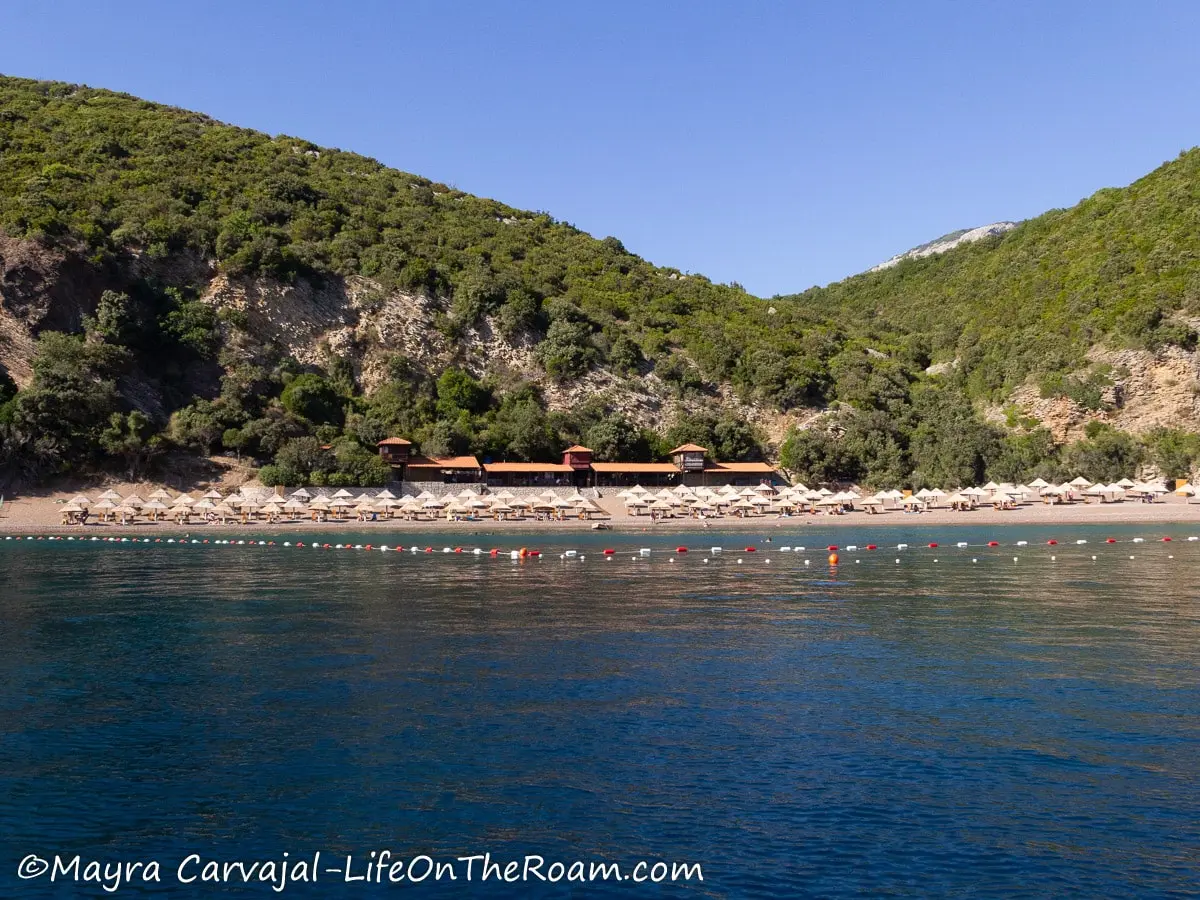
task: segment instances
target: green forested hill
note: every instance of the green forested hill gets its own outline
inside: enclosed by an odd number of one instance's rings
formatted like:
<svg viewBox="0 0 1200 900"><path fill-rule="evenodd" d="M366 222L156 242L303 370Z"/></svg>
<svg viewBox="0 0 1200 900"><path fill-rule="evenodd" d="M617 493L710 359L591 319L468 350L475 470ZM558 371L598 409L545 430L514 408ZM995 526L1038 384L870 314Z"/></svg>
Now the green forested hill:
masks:
<svg viewBox="0 0 1200 900"><path fill-rule="evenodd" d="M1008 478L1080 465L1132 466L1147 449L1126 435L1100 430L1080 448L1062 451L1029 421L1009 433L984 424L977 411L1033 374L1045 387L1093 403L1103 372L1068 378L1092 342L1191 346L1195 335L1172 315L1198 302L1197 154L1194 150L1127 189L1102 192L1074 209L1040 216L1003 237L791 297L757 299L738 287L648 264L610 237L600 241L548 215L513 209L343 151L225 125L198 114L82 86L0 77L0 239L21 247L9 257L66 256L72 274L0 257L0 361L15 374L27 362L20 390L0 369L0 477L21 480L116 467L139 472L180 454L236 453L274 466L268 477L363 483L384 474L371 462L373 442L387 433L406 433L430 453L468 451L504 458L547 457L568 441L584 440L606 457L654 457L666 443L697 439L726 457L762 454L764 437L738 409L806 416L828 408L820 427L791 435L781 455L802 477L949 483L993 472ZM368 279L383 294L418 295L437 303L435 328L447 342L466 342L481 321L514 342L533 342L541 375L523 383L424 364L388 347L387 382L365 393L356 359L331 353L319 364L298 362L231 311L199 300L215 274L240 282L335 284L351 276ZM540 392L601 369L680 407L672 425L652 434L622 411L619 392L548 415ZM1175 434L1176 466L1190 463L1190 444ZM926 376L926 366L956 360L943 376Z"/></svg>
<svg viewBox="0 0 1200 900"><path fill-rule="evenodd" d="M1189 151L1126 188L1101 190L1071 209L1053 211L1025 222L1004 236L961 247L944 255L906 261L892 268L803 293L794 299L810 310L833 310L838 317L874 331L924 334L930 355L937 361L958 360L971 395L1001 399L1029 374L1065 371L1079 366L1088 347L1102 341L1151 350L1170 342L1192 348L1197 336L1174 316L1200 313L1200 150Z"/></svg>

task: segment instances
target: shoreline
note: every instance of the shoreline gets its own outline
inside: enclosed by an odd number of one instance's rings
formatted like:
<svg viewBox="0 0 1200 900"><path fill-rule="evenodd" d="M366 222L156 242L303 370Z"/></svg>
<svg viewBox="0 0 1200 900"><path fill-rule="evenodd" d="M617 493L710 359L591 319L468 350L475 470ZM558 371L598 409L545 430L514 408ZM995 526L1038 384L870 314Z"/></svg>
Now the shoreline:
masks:
<svg viewBox="0 0 1200 900"><path fill-rule="evenodd" d="M756 516L745 519L729 517L707 519L671 518L652 521L643 516L615 516L605 522L610 528L595 530L591 521L571 519L563 521L415 521L392 519L374 521L274 522L256 521L245 524L194 523L183 525L168 521L128 524L91 522L86 525L61 525L58 507L51 499L6 502L0 514L0 535L118 535L241 534L266 531L293 534L339 532L376 532L381 535L413 533L464 534L526 534L585 533L640 534L717 531L741 532L839 528L964 527L1021 525L1055 527L1078 525L1200 525L1200 504L1188 504L1183 498L1174 497L1152 504L1134 503L1078 504L1049 506L1037 504L1001 512L987 507L963 513L939 508L917 514L890 510L876 515L857 511L843 515Z"/></svg>

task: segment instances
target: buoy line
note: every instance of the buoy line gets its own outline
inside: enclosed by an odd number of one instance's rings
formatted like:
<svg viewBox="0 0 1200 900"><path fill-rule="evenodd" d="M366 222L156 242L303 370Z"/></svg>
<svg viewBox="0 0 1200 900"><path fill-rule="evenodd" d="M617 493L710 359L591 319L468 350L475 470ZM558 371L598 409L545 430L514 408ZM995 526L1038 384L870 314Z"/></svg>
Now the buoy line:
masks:
<svg viewBox="0 0 1200 900"><path fill-rule="evenodd" d="M324 551L349 550L429 556L436 554L483 559L523 561L544 559L542 550L528 548L510 549L455 546L366 544L243 538L158 537L38 534L3 536L6 543L36 541L140 547L159 545L188 548L210 546L320 550ZM732 563L742 567L748 559L768 565L772 562L755 544L738 547L710 546L707 550L679 545L672 548L639 547L631 556L631 562L645 562L664 555L670 564L699 556L703 566L725 555L736 556ZM831 570L846 562L839 553L879 551L879 544L869 543L813 547L786 545L769 548L793 557L808 553L827 553L826 560ZM978 544L959 540L952 545L955 550L994 551L988 555L998 558L1014 547L1027 553L1042 543L1022 539L1006 544L993 539ZM895 552L920 556L923 551L947 550L934 540L921 543L896 542ZM1176 540L1172 535L1148 538L1140 536L1120 539L1109 536L1103 539L1103 545L1155 543L1168 544ZM1044 540L1044 546L1052 550L1049 561L1058 562L1058 547L1083 549L1090 541L1082 538L1060 544L1058 538ZM560 551L557 558L563 563L585 563L587 553L576 548ZM612 547L599 550L599 559L611 564L621 551ZM1187 543L1200 542L1200 535L1178 539ZM980 555L971 555L970 564L979 564ZM803 558L803 567L811 567L812 558ZM942 557L934 555L930 563L937 565ZM902 556L895 556L894 565L902 565ZM852 559L855 566L863 563L860 557ZM1099 560L1098 554L1088 554L1093 562ZM1012 555L1013 564L1022 558ZM1169 554L1166 559L1175 560L1174 554Z"/></svg>

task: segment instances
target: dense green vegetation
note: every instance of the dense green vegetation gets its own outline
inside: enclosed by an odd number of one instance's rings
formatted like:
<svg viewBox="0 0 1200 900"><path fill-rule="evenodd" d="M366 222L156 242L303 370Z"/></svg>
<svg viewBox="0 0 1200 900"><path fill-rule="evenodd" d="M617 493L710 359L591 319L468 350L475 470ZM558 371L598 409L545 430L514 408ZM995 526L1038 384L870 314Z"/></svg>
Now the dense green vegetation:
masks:
<svg viewBox="0 0 1200 900"><path fill-rule="evenodd" d="M922 351L934 362L957 360L968 396L1000 400L1029 375L1060 374L1082 365L1087 347L1102 340L1134 348L1155 349L1169 343L1194 349L1197 333L1177 318L1177 313L1200 314L1200 150L1193 149L1126 188L1101 190L1071 209L1053 211L1023 223L1007 234L964 246L943 255L905 261L881 272L857 276L824 288L814 289L792 298L807 310L837 310L839 316L859 319L872 334L922 334Z"/></svg>
<svg viewBox="0 0 1200 900"><path fill-rule="evenodd" d="M201 115L87 87L0 78L0 231L81 253L107 288L77 334L41 334L32 383L18 392L0 369L0 462L6 475L22 480L106 468L141 474L175 453L235 453L259 461L266 480L368 485L386 477L373 445L389 433L409 436L428 454L464 452L511 459L553 458L566 442L585 442L605 458L651 459L683 439L703 443L724 459L763 455L762 437L745 422L720 411L716 388L728 384L741 399L781 411L830 406L824 426L788 437L782 461L808 478L951 484L1001 472L1014 479L1054 468L1167 460L1176 467L1196 458L1186 435L1139 440L1098 432L1077 448L1055 448L1031 422L1007 432L985 425L975 410L1033 375L1045 396L1067 396L1094 410L1114 372L1080 369L1086 347L1101 339L1138 347L1193 346L1197 336L1174 315L1200 308L1200 152L1190 152L1126 189L1101 192L1074 209L1046 214L1003 237L791 297L760 301L738 287L652 266L609 237L599 241L545 214L516 210L349 153L221 124ZM646 431L620 415L617 397L597 397L567 414L546 412L536 385L479 381L460 369L430 372L400 355L391 358L387 382L365 397L350 361L331 354L320 366L306 366L253 338L236 314L200 304L187 261L214 260L229 276L318 281L353 275L446 301L437 326L453 342L486 315L504 335L530 337L548 379L567 380L598 366L627 377L656 376L669 395L714 412L680 417L665 435ZM924 374L931 362L958 361L937 378Z"/></svg>

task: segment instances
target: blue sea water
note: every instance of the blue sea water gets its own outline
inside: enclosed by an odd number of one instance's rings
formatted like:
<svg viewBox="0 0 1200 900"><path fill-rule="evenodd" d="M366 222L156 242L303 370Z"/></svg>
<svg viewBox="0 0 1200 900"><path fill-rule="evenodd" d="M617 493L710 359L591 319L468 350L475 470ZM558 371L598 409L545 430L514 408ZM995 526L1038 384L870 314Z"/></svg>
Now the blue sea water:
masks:
<svg viewBox="0 0 1200 900"><path fill-rule="evenodd" d="M826 529L795 526L748 533L396 536L393 542L542 548L540 560L284 548L279 534L276 547L0 540L0 897L112 896L94 883L16 877L23 857L161 861L161 884L125 883L115 896L469 896L932 897L1139 897L1195 894L1200 887L1200 545L1179 528ZM174 867L192 852L207 860L298 860L319 851L329 867L388 849L401 861L423 853L440 862L489 851L493 860L615 861L626 875L639 860L701 863L704 880L678 884L481 882L456 863L457 880L375 885L331 875L275 893L269 884L179 885ZM380 541L380 535L326 534L330 543ZM843 545L836 570L826 564L826 543Z"/></svg>

